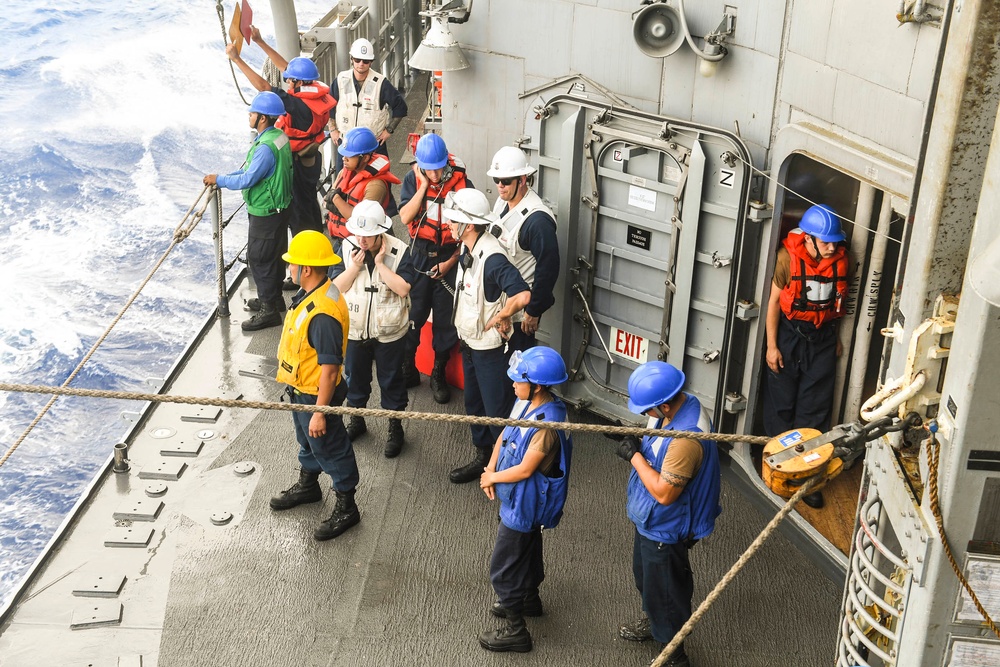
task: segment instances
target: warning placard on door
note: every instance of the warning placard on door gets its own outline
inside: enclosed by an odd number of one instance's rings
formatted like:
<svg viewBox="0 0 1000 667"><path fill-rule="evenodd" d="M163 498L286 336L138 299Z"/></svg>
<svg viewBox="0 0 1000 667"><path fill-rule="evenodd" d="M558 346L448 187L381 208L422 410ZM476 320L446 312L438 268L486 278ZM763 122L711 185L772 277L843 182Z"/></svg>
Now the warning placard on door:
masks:
<svg viewBox="0 0 1000 667"><path fill-rule="evenodd" d="M655 211L656 207L657 195L655 191L633 185L629 186L628 205L649 211Z"/></svg>

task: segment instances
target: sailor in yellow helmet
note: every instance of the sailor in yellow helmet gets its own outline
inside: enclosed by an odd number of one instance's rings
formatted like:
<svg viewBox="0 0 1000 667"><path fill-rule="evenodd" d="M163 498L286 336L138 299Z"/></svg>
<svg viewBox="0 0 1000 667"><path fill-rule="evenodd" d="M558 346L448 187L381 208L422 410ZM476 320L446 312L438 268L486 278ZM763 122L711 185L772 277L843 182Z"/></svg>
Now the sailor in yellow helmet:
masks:
<svg viewBox="0 0 1000 667"><path fill-rule="evenodd" d="M286 384L291 403L324 406L341 405L348 391L341 372L346 351L349 320L346 302L336 286L327 278L328 268L342 261L334 252L328 238L320 232L309 230L296 234L283 257L295 281L301 288L292 298L291 307L286 315L279 347L277 380ZM317 480L323 471L332 477L336 500L332 515L315 530L314 539L322 541L334 538L359 522L360 516L354 497L359 475L355 455L341 416L314 412L293 412L294 427L299 447L300 476L296 484L270 500L272 510L285 510L302 504L322 501L322 493Z"/></svg>

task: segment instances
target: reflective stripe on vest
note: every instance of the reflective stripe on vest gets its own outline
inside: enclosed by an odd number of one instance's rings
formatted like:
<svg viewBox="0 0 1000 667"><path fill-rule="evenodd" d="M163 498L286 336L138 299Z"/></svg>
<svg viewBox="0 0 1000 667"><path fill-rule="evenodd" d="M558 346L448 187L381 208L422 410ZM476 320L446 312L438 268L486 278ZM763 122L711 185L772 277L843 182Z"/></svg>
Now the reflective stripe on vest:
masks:
<svg viewBox="0 0 1000 667"><path fill-rule="evenodd" d="M497 348L503 344L503 338L495 328L486 329L485 325L503 306L507 297L502 291L498 300L491 302L486 300L485 291L485 261L497 253L503 255L504 251L497 240L491 235L483 233L479 236L470 252L472 259L469 268L464 268L464 258L459 261L453 310L454 324L460 338L472 349L487 350Z"/></svg>
<svg viewBox="0 0 1000 667"><path fill-rule="evenodd" d="M332 282L328 282L315 289L286 314L277 354L278 362L277 381L287 384L303 393L313 395L318 395L321 366L317 360L317 351L308 343L308 328L312 318L321 313L331 316L340 324L343 332L349 331L349 319L346 301ZM341 355L346 355L348 337L343 335ZM339 367L334 382L335 387L339 382L343 368Z"/></svg>
<svg viewBox="0 0 1000 667"><path fill-rule="evenodd" d="M514 483L495 483L496 495L501 500L500 515L501 521L510 529L526 533L538 527L553 528L557 526L561 518L567 494L572 451L572 438L561 429L558 433L560 450L557 474L552 478L537 469L527 479ZM520 427L506 427L501 436L501 447L496 468L497 472L516 466L522 462L532 440L539 429ZM527 401L517 400L510 414L511 419L519 419L558 422L566 420L566 405L554 396L552 401L543 404L529 412L530 405Z"/></svg>
<svg viewBox="0 0 1000 667"><path fill-rule="evenodd" d="M370 274L366 266L361 268L350 289L344 293L350 316L349 339L356 340L374 339L384 343L396 341L403 337L409 329L409 319L410 297L400 297L385 284L376 266ZM404 242L384 233L381 238L386 247L384 263L391 270L395 272L407 246Z"/></svg>

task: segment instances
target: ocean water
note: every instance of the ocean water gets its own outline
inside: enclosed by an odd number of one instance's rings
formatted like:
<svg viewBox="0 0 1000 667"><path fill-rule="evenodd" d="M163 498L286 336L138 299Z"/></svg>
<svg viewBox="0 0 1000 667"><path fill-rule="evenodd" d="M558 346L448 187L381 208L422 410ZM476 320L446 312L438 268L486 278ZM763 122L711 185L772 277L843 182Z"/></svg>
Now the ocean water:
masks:
<svg viewBox="0 0 1000 667"><path fill-rule="evenodd" d="M241 164L250 136L246 113L229 70L214 0L154 3L137 0L65 0L59 3L11 0L0 15L0 112L6 136L0 155L0 373L2 381L57 385L66 379L170 243L172 231L200 191L203 173L232 171ZM61 397L0 470L0 607L4 603L128 427L119 414L139 407L138 403ZM148 392L147 379L163 377L216 303L215 272L210 222L206 220L177 248L72 385L79 387ZM50 397L0 393L0 456L20 435ZM246 243L246 216L241 211L227 230L227 259ZM300 28L305 28L326 12L329 2L300 0L297 5ZM254 22L274 44L269 4L256 0ZM259 70L264 56L256 46L244 46L244 57ZM239 194L224 192L225 215L239 206ZM237 71L247 100L255 92Z"/></svg>

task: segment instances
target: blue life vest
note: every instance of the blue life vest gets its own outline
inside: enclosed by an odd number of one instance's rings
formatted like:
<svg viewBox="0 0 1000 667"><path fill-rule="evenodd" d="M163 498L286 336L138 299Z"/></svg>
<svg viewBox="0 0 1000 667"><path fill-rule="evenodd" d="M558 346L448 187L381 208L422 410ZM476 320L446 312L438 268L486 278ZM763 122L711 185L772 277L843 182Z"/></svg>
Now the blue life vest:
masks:
<svg viewBox="0 0 1000 667"><path fill-rule="evenodd" d="M633 468L629 479L627 513L641 535L656 542L674 544L690 539L701 539L713 533L716 518L721 512L720 498L721 474L717 448L714 441L701 441L704 456L698 470L677 499L669 505L662 505L650 494ZM673 430L712 432L711 421L694 395L685 393L686 401L668 425ZM664 458L672 439L647 436L642 439L641 454L655 471L661 471ZM649 428L663 428L652 418Z"/></svg>
<svg viewBox="0 0 1000 667"><path fill-rule="evenodd" d="M557 526L562 515L566 499L572 451L572 438L562 430L558 432L560 450L556 477L548 477L538 469L528 478L516 483L497 483L495 487L497 495L501 502L500 517L506 527L521 532L529 532L537 527L552 528ZM540 429L507 427L502 432L500 452L496 468L498 472L520 464L534 435ZM555 422L566 421L566 406L560 399L554 399L529 412L529 401L517 401L511 413L511 418Z"/></svg>

